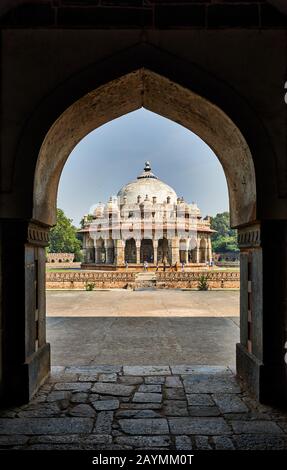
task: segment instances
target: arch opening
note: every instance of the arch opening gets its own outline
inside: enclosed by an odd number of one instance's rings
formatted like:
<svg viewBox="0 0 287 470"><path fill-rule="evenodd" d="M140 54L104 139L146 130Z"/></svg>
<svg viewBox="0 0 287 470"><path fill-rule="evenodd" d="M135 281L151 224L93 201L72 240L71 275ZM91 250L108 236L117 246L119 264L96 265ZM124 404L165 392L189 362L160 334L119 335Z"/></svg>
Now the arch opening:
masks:
<svg viewBox="0 0 287 470"><path fill-rule="evenodd" d="M57 190L62 170L67 159L72 150L82 138L93 130L114 119L142 107L178 123L195 133L210 146L221 162L227 179L230 205L231 225L235 227L249 223L256 219L256 189L255 172L251 154L248 146L240 131L224 112L204 98L158 74L146 69L139 69L104 85L87 94L68 108L57 120L49 130L40 149L35 172L33 198L33 220L52 226L55 222Z"/></svg>

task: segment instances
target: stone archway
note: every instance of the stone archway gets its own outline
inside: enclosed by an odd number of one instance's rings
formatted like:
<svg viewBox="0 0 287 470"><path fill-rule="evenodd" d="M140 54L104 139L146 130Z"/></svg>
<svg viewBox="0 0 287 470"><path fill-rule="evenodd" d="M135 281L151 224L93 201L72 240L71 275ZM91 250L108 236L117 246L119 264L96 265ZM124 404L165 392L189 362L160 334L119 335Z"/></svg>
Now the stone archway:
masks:
<svg viewBox="0 0 287 470"><path fill-rule="evenodd" d="M63 167L71 151L80 140L91 131L108 122L122 115L142 107L172 120L193 131L211 147L221 162L227 179L230 203L231 221L232 226L238 226L256 220L256 186L254 165L248 145L240 131L225 113L202 97L162 76L145 68L142 68L112 81L90 92L74 103L57 119L48 132L41 147L37 162L34 179L33 204L33 218L42 223L52 226L55 222L55 215L58 184Z"/></svg>
<svg viewBox="0 0 287 470"><path fill-rule="evenodd" d="M241 279L241 342L237 347L237 370L258 398L262 398L263 392L268 394L270 381L265 378L273 372L268 365L263 377L263 351L264 347L263 326L263 305L262 294L263 290L262 269L261 227L257 219L257 207L255 171L250 149L239 128L220 107L203 97L167 78L146 68L139 68L94 89L77 100L64 111L47 131L41 147L33 173L34 177L32 223L21 225L23 233L18 231L18 236L23 236L18 244L21 256L26 255L25 275L30 281L25 286L27 292L35 292L35 273L30 277L30 270L33 263L42 266L44 248L48 240L48 229L55 221L57 189L62 169L72 149L89 132L113 119L143 106L149 110L175 121L194 132L212 148L222 164L227 180L228 185L232 226L239 227L239 239L243 267ZM45 301L43 269L39 269L37 281L41 295L40 321L37 327L33 324L31 312L24 312L30 319L29 328L24 329L25 335L21 336L31 347L27 354L28 358L33 357L33 361L23 363L23 355L19 347L19 367L23 373L24 390L22 396L26 400L32 395L49 371L49 347L45 339ZM253 312L250 316L250 292L248 292L251 273L252 279ZM7 387L17 395L19 388L13 381ZM264 244L273 235L266 229ZM279 322L274 329L274 339L279 335ZM21 166L19 162L17 169L19 178ZM33 312L32 301L28 308ZM4 238L4 245L10 246L8 242ZM40 343L36 337L37 333L41 339ZM15 252L14 260L20 254ZM36 345L40 344L41 348L36 349ZM14 330L10 327L11 336Z"/></svg>

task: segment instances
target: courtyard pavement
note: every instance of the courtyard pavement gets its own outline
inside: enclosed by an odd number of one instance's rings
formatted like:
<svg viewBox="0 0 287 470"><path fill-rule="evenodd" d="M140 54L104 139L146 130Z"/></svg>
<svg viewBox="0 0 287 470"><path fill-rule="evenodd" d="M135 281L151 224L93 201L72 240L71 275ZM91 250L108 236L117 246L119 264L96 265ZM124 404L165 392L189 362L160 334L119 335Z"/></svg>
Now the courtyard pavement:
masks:
<svg viewBox="0 0 287 470"><path fill-rule="evenodd" d="M287 413L257 403L241 387L233 372L235 343L238 339L238 292L153 291L139 292L114 291L110 292L48 292L48 339L51 343L54 366L50 378L28 404L22 406L0 409L0 449L35 450L119 450L123 449L204 450L287 450Z"/></svg>
<svg viewBox="0 0 287 470"><path fill-rule="evenodd" d="M131 364L143 365L156 364L190 364L235 365L235 345L239 338L239 291L211 291L205 292L173 290L157 290L135 291L120 290L104 291L47 291L47 337L52 346L52 365Z"/></svg>
<svg viewBox="0 0 287 470"><path fill-rule="evenodd" d="M240 389L240 385L229 368L221 366L166 366L112 366L105 365L88 367L55 367L49 380L28 405L0 411L0 449L57 450L159 449L170 450L236 450L287 449L287 414L263 405L259 405Z"/></svg>

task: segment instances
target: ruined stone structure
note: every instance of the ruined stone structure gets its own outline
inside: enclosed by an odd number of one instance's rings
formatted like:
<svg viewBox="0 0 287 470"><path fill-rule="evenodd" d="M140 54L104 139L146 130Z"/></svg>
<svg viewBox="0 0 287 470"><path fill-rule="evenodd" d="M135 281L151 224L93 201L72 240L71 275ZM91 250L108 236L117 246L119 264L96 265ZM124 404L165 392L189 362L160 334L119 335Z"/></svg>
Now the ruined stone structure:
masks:
<svg viewBox="0 0 287 470"><path fill-rule="evenodd" d="M237 373L259 401L287 402L287 365L285 360L287 340L287 137L286 133L287 111L287 75L286 2L279 0L265 0L180 2L165 1L109 2L102 1L2 0L0 6L1 46L1 102L0 259L1 271L0 290L1 306L0 339L1 359L0 388L2 396L11 401L28 401L48 376L50 369L50 348L45 336L45 247L48 243L49 229L55 222L57 189L63 166L76 144L91 131L112 120L142 107L177 122L194 132L211 147L222 164L228 184L232 227L238 228L241 263L240 341L237 347Z"/></svg>
<svg viewBox="0 0 287 470"><path fill-rule="evenodd" d="M46 257L47 261L47 263L72 263L74 260L74 253L47 253Z"/></svg>
<svg viewBox="0 0 287 470"><path fill-rule="evenodd" d="M129 183L122 187L115 198L111 197L108 204L97 206L92 216L92 221L85 217L85 227L80 231L83 235L84 264L83 268L96 268L102 265L108 269L113 266L120 268L126 263L127 267L137 268L145 262L157 268L163 265L177 265L181 264L188 265L211 262L212 258L211 235L214 231L210 227L210 220L207 216L203 221L199 209L195 203L189 204L177 196L174 190L155 176L150 167L150 163L146 161L144 170L135 181Z"/></svg>

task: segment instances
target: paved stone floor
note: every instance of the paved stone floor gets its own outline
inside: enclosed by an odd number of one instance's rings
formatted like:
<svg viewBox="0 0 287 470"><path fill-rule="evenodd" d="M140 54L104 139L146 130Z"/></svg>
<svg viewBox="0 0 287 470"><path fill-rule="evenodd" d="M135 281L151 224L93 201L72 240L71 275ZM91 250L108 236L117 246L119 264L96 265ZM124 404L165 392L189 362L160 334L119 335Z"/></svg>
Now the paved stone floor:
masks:
<svg viewBox="0 0 287 470"><path fill-rule="evenodd" d="M47 337L52 349L52 364L57 365L115 364L153 364L168 363L175 364L190 363L194 364L235 365L235 345L239 338L239 292L221 291L200 292L196 291L166 290L133 291L119 290L117 291L68 291L64 292L52 291L47 292Z"/></svg>
<svg viewBox="0 0 287 470"><path fill-rule="evenodd" d="M164 366L104 366L87 367L55 367L49 380L28 405L2 410L0 414L0 449L92 449L96 450L119 449L167 449L174 450L207 449L212 450L235 449L248 450L271 449L287 449L287 414L258 404L242 391L231 370L222 366L190 366L186 365Z"/></svg>

